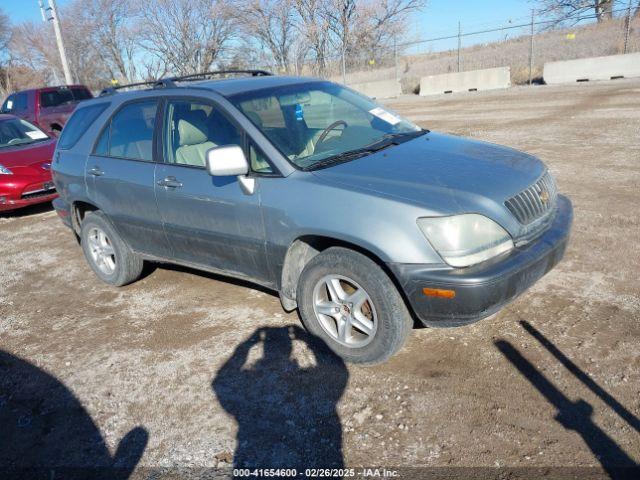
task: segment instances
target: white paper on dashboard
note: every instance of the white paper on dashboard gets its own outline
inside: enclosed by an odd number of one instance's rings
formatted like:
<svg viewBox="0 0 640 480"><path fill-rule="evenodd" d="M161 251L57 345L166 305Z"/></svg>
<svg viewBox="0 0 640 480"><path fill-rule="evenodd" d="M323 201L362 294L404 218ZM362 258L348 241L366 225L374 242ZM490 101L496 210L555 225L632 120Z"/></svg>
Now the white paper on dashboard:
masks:
<svg viewBox="0 0 640 480"><path fill-rule="evenodd" d="M369 111L369 113L379 118L392 125L395 125L401 122L401 119L391 113L380 107L378 107Z"/></svg>
<svg viewBox="0 0 640 480"><path fill-rule="evenodd" d="M26 131L28 132L24 132L32 139L35 140L47 138L47 135L40 131Z"/></svg>

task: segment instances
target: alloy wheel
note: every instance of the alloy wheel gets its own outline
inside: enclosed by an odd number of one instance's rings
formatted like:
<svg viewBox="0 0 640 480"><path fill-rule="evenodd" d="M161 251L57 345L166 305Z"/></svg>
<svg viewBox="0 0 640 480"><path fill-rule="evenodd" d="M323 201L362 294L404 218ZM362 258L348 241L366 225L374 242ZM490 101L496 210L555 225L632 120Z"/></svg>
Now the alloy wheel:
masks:
<svg viewBox="0 0 640 480"><path fill-rule="evenodd" d="M378 322L375 307L369 295L359 284L349 277L338 275L327 275L319 280L316 284L313 291L313 308L319 322L324 331L334 340L347 347L362 347L370 343L373 339L377 330Z"/></svg>
<svg viewBox="0 0 640 480"><path fill-rule="evenodd" d="M94 263L103 274L111 275L115 272L116 266L115 250L105 232L99 228L93 227L89 232L87 237L88 245L91 257Z"/></svg>

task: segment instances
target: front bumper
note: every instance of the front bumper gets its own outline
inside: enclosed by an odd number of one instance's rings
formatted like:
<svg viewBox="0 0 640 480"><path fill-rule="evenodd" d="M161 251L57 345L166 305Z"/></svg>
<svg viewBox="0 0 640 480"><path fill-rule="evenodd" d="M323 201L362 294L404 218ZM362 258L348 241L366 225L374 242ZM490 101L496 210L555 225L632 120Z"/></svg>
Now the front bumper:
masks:
<svg viewBox="0 0 640 480"><path fill-rule="evenodd" d="M50 176L46 176L45 178L16 176L15 178L8 175L4 180L0 185L0 212L13 210L31 205L52 201L57 195Z"/></svg>
<svg viewBox="0 0 640 480"><path fill-rule="evenodd" d="M390 268L398 280L411 307L417 317L427 326L436 326L449 327L469 324L491 315L513 300L554 267L563 257L569 237L573 216L573 211L570 199L559 195L557 210L552 224L541 236L524 246L515 248L508 253L491 260L466 268L444 268L431 265L403 264L388 264ZM426 296L423 292L423 288L455 290L455 298L445 298Z"/></svg>

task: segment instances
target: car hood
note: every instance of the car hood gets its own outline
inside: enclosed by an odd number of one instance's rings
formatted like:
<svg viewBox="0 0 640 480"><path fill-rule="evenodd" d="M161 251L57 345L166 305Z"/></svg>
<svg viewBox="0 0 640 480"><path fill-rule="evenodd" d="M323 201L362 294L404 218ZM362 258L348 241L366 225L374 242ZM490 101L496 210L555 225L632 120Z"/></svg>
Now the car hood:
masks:
<svg viewBox="0 0 640 480"><path fill-rule="evenodd" d="M0 148L0 164L10 169L14 175L22 175L37 176L50 174L50 167L55 147L56 141L53 139L30 145Z"/></svg>
<svg viewBox="0 0 640 480"><path fill-rule="evenodd" d="M25 167L35 164L50 163L54 152L56 141L52 139L46 141L40 142L30 145L0 148L0 164L8 168Z"/></svg>
<svg viewBox="0 0 640 480"><path fill-rule="evenodd" d="M399 198L424 206L436 213L449 214L477 211L479 206L494 203L501 203L534 183L546 170L545 165L534 156L506 147L444 134L430 132L415 139L346 163L312 172L325 181L360 190L365 190L387 196Z"/></svg>

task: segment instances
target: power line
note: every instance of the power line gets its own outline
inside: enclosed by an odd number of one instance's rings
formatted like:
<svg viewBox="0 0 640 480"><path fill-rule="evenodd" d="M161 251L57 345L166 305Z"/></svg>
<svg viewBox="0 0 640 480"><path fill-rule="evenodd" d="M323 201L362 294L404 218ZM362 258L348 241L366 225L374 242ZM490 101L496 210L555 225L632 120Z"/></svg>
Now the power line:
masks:
<svg viewBox="0 0 640 480"><path fill-rule="evenodd" d="M420 40L401 43L397 45L399 47L415 45L425 43L447 40L456 39L460 37L464 37L501 31L517 29L532 26L531 22L499 27L495 28L462 33L452 34L444 36L431 38ZM575 20L577 22L600 17L596 14L589 14L591 15L568 16L558 20L545 20L533 22L534 27L540 25L558 24L570 20ZM618 12L625 11L628 9L622 9L612 10L611 14Z"/></svg>

